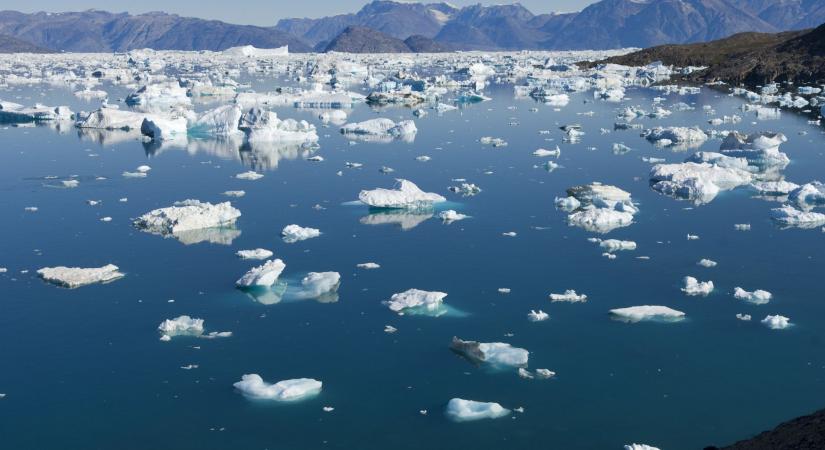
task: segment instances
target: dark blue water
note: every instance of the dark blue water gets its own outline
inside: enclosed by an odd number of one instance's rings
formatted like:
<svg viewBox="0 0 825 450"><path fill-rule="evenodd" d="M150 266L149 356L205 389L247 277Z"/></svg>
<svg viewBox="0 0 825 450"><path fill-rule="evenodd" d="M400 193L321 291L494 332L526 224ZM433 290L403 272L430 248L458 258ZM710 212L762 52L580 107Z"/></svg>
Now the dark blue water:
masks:
<svg viewBox="0 0 825 450"><path fill-rule="evenodd" d="M349 145L335 127L321 128L314 112L280 109L282 117L306 118L319 125L321 163L284 158L258 182L235 180L234 174L247 170L231 146L212 153L173 148L157 151L135 139L102 144L71 129L9 128L0 129L0 265L10 270L0 277L0 393L0 447L11 449L218 449L619 448L625 443L642 442L673 450L729 443L825 405L825 306L822 283L825 234L818 230L780 230L768 219L773 203L755 199L745 190L723 193L710 204L696 208L649 190L644 155L680 162L689 154L654 148L632 130L601 135L598 128L613 128L617 106L638 104L648 108L658 92L638 89L621 105L592 101L590 94L576 94L563 110L512 98L511 86L489 90L494 101L416 120L420 132L413 143ZM632 226L611 232L607 237L637 241L638 249L608 261L584 230L568 227L552 200L569 186L594 181L612 184L631 192L641 210ZM183 243L134 230L129 219L179 200L226 201L221 192L240 189L248 194L231 202L243 212L232 245ZM234 289L234 281L255 263L236 258L235 250L267 247L288 264L284 276L298 279L309 271L339 271L342 276L338 302L289 301L267 306ZM443 194L471 219L446 225L434 217L406 230L397 225L369 225L368 208L346 205L363 189L392 186L394 177L409 178L425 190ZM803 118L785 113L780 120L752 123L756 117L742 113L746 120L727 127L745 131L783 131L790 139L782 148L792 159L786 179L799 183L823 178L825 135ZM530 350L530 367L555 370L556 380L522 380L514 373L475 366L448 350L452 336L489 342L502 340ZM250 401L231 387L244 373L259 373L268 381L310 376L325 383L320 396L290 405ZM45 284L34 273L39 267L61 265L93 267L116 263L127 275L114 283L68 290ZM447 303L466 315L396 317L380 302L410 287L448 292ZM640 123L707 126L702 105L712 105L719 115L737 113L742 101L705 89L699 96L669 96L664 106L680 101L695 103L698 109ZM496 402L525 411L505 419L458 424L445 419L442 408L453 397ZM208 330L232 330L231 339L158 341L157 324L183 313L204 319ZM686 312L687 320L677 323L619 323L608 319L609 308L658 303ZM291 223L322 229L321 237L293 244L282 243L279 230ZM679 289L685 275L714 281L717 290L706 298L685 296ZM772 291L775 300L755 307L732 298L734 286ZM532 166L544 162L530 153L560 144L562 168L550 173ZM390 109L377 113L362 105L350 114L351 122L374 117L412 118L409 109ZM550 304L548 294L570 289L589 295L587 304ZM580 122L587 133L580 144L563 143L559 124ZM446 190L462 177L484 189L477 197L463 198ZM780 332L758 323L767 314L788 315L795 326ZM76 175L81 183L76 189L55 189L42 177ZM119 174L145 163L153 167L147 179L126 179ZM480 136L504 137L510 146L495 149L478 143ZM539 307L551 315L549 322L529 323L525 314ZM613 142L623 142L634 150L622 156L611 153ZM48 103L66 103L70 96L56 89ZM720 263L710 270L695 265L703 257ZM370 260L382 266L366 272L355 266ZM751 232L734 231L736 223L752 223ZM709 140L700 150L718 150L719 141ZM752 314L752 322L736 321L735 313ZM364 163L363 169L345 169L346 161ZM396 334L383 333L385 324L399 328ZM396 169L394 174L379 173L381 165Z"/></svg>

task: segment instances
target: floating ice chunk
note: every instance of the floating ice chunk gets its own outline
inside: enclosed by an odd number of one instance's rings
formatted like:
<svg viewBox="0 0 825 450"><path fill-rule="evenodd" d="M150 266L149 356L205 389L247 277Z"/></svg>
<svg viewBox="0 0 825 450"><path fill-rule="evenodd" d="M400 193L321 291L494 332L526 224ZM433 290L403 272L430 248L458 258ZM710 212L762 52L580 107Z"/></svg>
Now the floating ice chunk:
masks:
<svg viewBox="0 0 825 450"><path fill-rule="evenodd" d="M737 313L735 317L739 320L744 321L750 321L752 318L752 316L748 314Z"/></svg>
<svg viewBox="0 0 825 450"><path fill-rule="evenodd" d="M528 370L524 368L519 368L517 374L518 372L519 377L526 379L533 379L534 375Z"/></svg>
<svg viewBox="0 0 825 450"><path fill-rule="evenodd" d="M276 283L279 277L285 268L285 265L281 259L277 259L268 261L262 265L251 269L238 280L235 285L241 288L262 287L270 287Z"/></svg>
<svg viewBox="0 0 825 450"><path fill-rule="evenodd" d="M686 237L686 239L690 241L693 240L698 240L701 238L697 235L687 234Z"/></svg>
<svg viewBox="0 0 825 450"><path fill-rule="evenodd" d="M115 130L140 130L144 119L149 116L146 114L132 111L109 108L101 108L79 119L75 125L79 128L85 128Z"/></svg>
<svg viewBox="0 0 825 450"><path fill-rule="evenodd" d="M239 198L245 196L246 192L242 190L232 190L228 191L224 191L222 195L230 197Z"/></svg>
<svg viewBox="0 0 825 450"><path fill-rule="evenodd" d="M454 186L449 188L452 192L458 193L465 197L472 196L476 195L481 192L481 188L474 184L470 183L463 183L458 186Z"/></svg>
<svg viewBox="0 0 825 450"><path fill-rule="evenodd" d="M690 276L686 276L683 280L684 286L681 290L687 294L687 295L694 296L698 295L705 296L709 295L713 290L714 286L712 281L703 282L699 282L696 278Z"/></svg>
<svg viewBox="0 0 825 450"><path fill-rule="evenodd" d="M768 315L760 322L769 328L774 330L785 329L792 325L789 318L784 316L778 315Z"/></svg>
<svg viewBox="0 0 825 450"><path fill-rule="evenodd" d="M637 306L615 309L610 310L610 315L619 320L633 323L643 321L655 320L666 321L678 321L685 317L685 313L665 306L655 305L645 305L643 306Z"/></svg>
<svg viewBox="0 0 825 450"><path fill-rule="evenodd" d="M317 237L321 234L320 230L314 228L304 227L295 224L291 224L284 227L281 234L285 242L289 243L293 243Z"/></svg>
<svg viewBox="0 0 825 450"><path fill-rule="evenodd" d="M624 445L624 450L659 450L659 448L655 447L645 444L640 444L632 443L634 444L630 444Z"/></svg>
<svg viewBox="0 0 825 450"><path fill-rule="evenodd" d="M684 149L698 147L708 139L707 134L697 127L658 127L644 131L643 136L648 140L655 143L666 139L668 142L665 146L674 146L680 149Z"/></svg>
<svg viewBox="0 0 825 450"><path fill-rule="evenodd" d="M579 207L569 214L567 220L569 225L576 226L592 232L607 233L617 228L628 226L633 223L633 216L638 212L638 208L634 205L629 193L616 187L599 183L590 183L592 184L571 187L567 191L569 198L561 200L557 199L555 203L567 211L579 202ZM571 196L576 202L570 200Z"/></svg>
<svg viewBox="0 0 825 450"><path fill-rule="evenodd" d="M587 207L573 213L568 216L568 224L582 228L588 231L605 234L617 228L629 226L633 221L633 213L618 211L606 208Z"/></svg>
<svg viewBox="0 0 825 450"><path fill-rule="evenodd" d="M176 336L199 336L203 334L204 330L204 319L194 318L187 315L182 315L176 318L164 320L158 327L158 329L162 336L162 340L167 341Z"/></svg>
<svg viewBox="0 0 825 450"><path fill-rule="evenodd" d="M176 118L145 117L140 127L141 133L157 141L181 139L187 135L187 121L184 117Z"/></svg>
<svg viewBox="0 0 825 450"><path fill-rule="evenodd" d="M385 325L384 332L390 334L394 333L398 331L397 328L390 325Z"/></svg>
<svg viewBox="0 0 825 450"><path fill-rule="evenodd" d="M109 282L115 280L124 276L117 266L112 264L109 264L102 267L96 268L89 268L67 267L63 266L42 268L37 271L38 275L45 281L68 288L75 288L91 284Z"/></svg>
<svg viewBox="0 0 825 450"><path fill-rule="evenodd" d="M396 123L389 119L383 118L379 118L355 123L349 123L341 127L341 133L347 136L359 138L366 140L388 141L395 138L399 138L406 141L410 141L414 140L417 130L414 122L410 120L406 120Z"/></svg>
<svg viewBox="0 0 825 450"><path fill-rule="evenodd" d="M531 310L528 314L528 320L532 322L537 322L544 321L549 319L549 314L541 310L535 311L536 310Z"/></svg>
<svg viewBox="0 0 825 450"><path fill-rule="evenodd" d="M714 261L709 259L701 259L697 264L702 267L708 268L712 268L717 266L717 262Z"/></svg>
<svg viewBox="0 0 825 450"><path fill-rule="evenodd" d="M556 148L552 150L542 149L538 149L533 152L533 155L539 157L559 157L561 152L560 148L557 145Z"/></svg>
<svg viewBox="0 0 825 450"><path fill-rule="evenodd" d="M446 415L451 419L459 422L480 420L483 419L494 419L504 417L510 415L510 410L503 408L500 404L493 402L482 402L457 398L453 398L448 403L446 409Z"/></svg>
<svg viewBox="0 0 825 450"><path fill-rule="evenodd" d="M609 253L613 253L619 251L629 251L636 250L637 246L636 242L632 241L626 241L614 239L604 240L599 243L600 247Z"/></svg>
<svg viewBox="0 0 825 450"><path fill-rule="evenodd" d="M344 110L336 109L335 110L322 112L319 116L319 118L324 124L331 123L335 125L343 125L347 120L347 114Z"/></svg>
<svg viewBox="0 0 825 450"><path fill-rule="evenodd" d="M786 227L793 227L807 229L817 228L825 224L825 214L814 212L807 212L799 210L789 205L784 205L780 208L771 209L773 220Z"/></svg>
<svg viewBox="0 0 825 450"><path fill-rule="evenodd" d="M805 211L812 209L817 206L825 205L825 184L815 181L798 187L789 193L789 201L794 203L799 208Z"/></svg>
<svg viewBox="0 0 825 450"><path fill-rule="evenodd" d="M750 183L752 178L750 173L741 169L722 167L713 164L705 163L686 162L679 164L660 164L653 167L650 172L650 182L653 189L666 195L690 200L698 204L703 204L712 201L721 191L733 189Z"/></svg>
<svg viewBox="0 0 825 450"><path fill-rule="evenodd" d="M513 347L507 343L496 342L492 343L482 343L474 341L465 341L454 336L450 348L454 351L465 356L473 361L490 363L495 365L512 366L526 366L529 358L529 352L525 349Z"/></svg>
<svg viewBox="0 0 825 450"><path fill-rule="evenodd" d="M562 198L556 197L555 202L556 207L562 210L567 212L571 212L579 208L581 204L575 197L570 196Z"/></svg>
<svg viewBox="0 0 825 450"><path fill-rule="evenodd" d="M322 382L314 379L305 378L284 380L273 384L266 383L259 374L246 374L242 376L241 380L232 385L244 394L253 398L280 401L295 401L319 394L322 388Z"/></svg>
<svg viewBox="0 0 825 450"><path fill-rule="evenodd" d="M444 210L446 211L438 212L438 216L443 222L447 223L451 223L455 221L463 220L469 217L469 216L459 213L454 210Z"/></svg>
<svg viewBox="0 0 825 450"><path fill-rule="evenodd" d="M187 105L192 102L187 95L187 90L179 85L177 82L163 82L160 83L144 85L139 89L126 97L125 102L130 105L140 105L144 106L159 105Z"/></svg>
<svg viewBox="0 0 825 450"><path fill-rule="evenodd" d="M447 293L432 291L425 291L417 289L410 289L400 293L393 294L389 300L384 303L394 312L401 312L407 309L418 308L422 308L430 310L435 310L441 307L443 300L447 295Z"/></svg>
<svg viewBox="0 0 825 450"><path fill-rule="evenodd" d="M337 272L310 272L302 279L300 292L295 295L299 298L310 298L315 299L321 302L325 302L329 303L338 301L337 290L340 284L340 274Z"/></svg>
<svg viewBox="0 0 825 450"><path fill-rule="evenodd" d="M124 171L121 175L125 178L145 178L149 175L145 172L134 172Z"/></svg>
<svg viewBox="0 0 825 450"><path fill-rule="evenodd" d="M242 115L242 111L239 105L223 105L205 112L198 117L191 127L192 134L201 134L215 136L229 136L241 133L239 126Z"/></svg>
<svg viewBox="0 0 825 450"><path fill-rule="evenodd" d="M357 264L357 267L362 269L371 270L378 269L382 266L374 262L366 262L368 263L363 263Z"/></svg>
<svg viewBox="0 0 825 450"><path fill-rule="evenodd" d="M176 234L188 231L226 226L233 224L241 215L240 211L232 207L230 201L214 205L196 200L186 200L180 202L176 202L173 206L154 210L142 215L133 222L136 227L153 234L168 235Z"/></svg>
<svg viewBox="0 0 825 450"><path fill-rule="evenodd" d="M246 172L240 173L235 176L236 179L255 181L264 177L264 175L256 172L254 171L248 171Z"/></svg>
<svg viewBox="0 0 825 450"><path fill-rule="evenodd" d="M736 299L743 300L756 305L760 305L767 304L772 298L772 294L767 291L759 289L751 292L745 290L740 287L736 287L734 291L734 296Z"/></svg>
<svg viewBox="0 0 825 450"><path fill-rule="evenodd" d="M511 289L509 288L498 288L497 291L502 294L507 294L511 293Z"/></svg>
<svg viewBox="0 0 825 450"><path fill-rule="evenodd" d="M552 302L569 302L571 303L586 302L588 296L584 294L577 294L575 290L566 290L563 294L559 294L553 293L549 296Z"/></svg>
<svg viewBox="0 0 825 450"><path fill-rule="evenodd" d="M491 136L487 136L480 138L481 145L490 145L494 147L504 147L508 145L506 141L500 138L490 137Z"/></svg>
<svg viewBox="0 0 825 450"><path fill-rule="evenodd" d="M720 152L729 156L738 157L747 159L750 164L764 170L771 168L781 169L785 167L789 164L790 160L786 154L780 152L779 148L781 144L788 142L786 136L781 133L754 133L746 136L735 131L728 133L720 146Z"/></svg>
<svg viewBox="0 0 825 450"><path fill-rule="evenodd" d="M381 208L412 208L431 207L432 204L447 201L444 197L434 193L427 193L423 191L416 185L410 181L402 179L398 179L398 189L389 189L379 188L371 190L362 190L359 194L359 200L364 203L372 207Z"/></svg>
<svg viewBox="0 0 825 450"><path fill-rule="evenodd" d="M242 115L238 127L246 134L248 142L257 143L268 142L310 144L317 142L318 137L315 126L304 120L298 121L291 119L280 120L275 112L256 108L252 108Z"/></svg>
<svg viewBox="0 0 825 450"><path fill-rule="evenodd" d="M77 180L71 179L73 180L65 180L61 181L62 186L66 188L75 188L79 186L79 181Z"/></svg>
<svg viewBox="0 0 825 450"><path fill-rule="evenodd" d="M790 194L793 191L799 188L800 186L794 183L783 181L753 181L750 186L761 195L770 196L782 196Z"/></svg>

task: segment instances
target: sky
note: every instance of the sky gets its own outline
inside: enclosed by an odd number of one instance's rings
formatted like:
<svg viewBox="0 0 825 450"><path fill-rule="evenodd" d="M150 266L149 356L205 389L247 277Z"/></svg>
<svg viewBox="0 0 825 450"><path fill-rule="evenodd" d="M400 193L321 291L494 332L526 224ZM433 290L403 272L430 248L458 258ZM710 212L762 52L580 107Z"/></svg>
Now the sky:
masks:
<svg viewBox="0 0 825 450"><path fill-rule="evenodd" d="M319 17L357 11L370 0L305 0L301 1L283 0L248 0L236 2L228 2L224 0L144 0L137 2L133 0L41 0L25 3L18 0L0 0L0 10L15 10L25 12L47 11L54 12L96 9L119 12L141 13L151 11L162 11L181 15L221 20L230 23L272 26L281 18L300 17ZM553 11L578 11L596 0L521 0L522 4L535 13L545 13ZM507 0L490 1L480 0L451 0L452 5L463 6L477 3L490 4L508 3Z"/></svg>

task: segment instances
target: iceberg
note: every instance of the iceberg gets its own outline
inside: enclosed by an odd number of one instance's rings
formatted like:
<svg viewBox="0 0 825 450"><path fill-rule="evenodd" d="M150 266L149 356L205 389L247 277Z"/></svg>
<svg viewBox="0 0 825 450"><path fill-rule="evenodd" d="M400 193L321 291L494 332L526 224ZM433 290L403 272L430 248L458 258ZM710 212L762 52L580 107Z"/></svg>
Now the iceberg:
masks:
<svg viewBox="0 0 825 450"><path fill-rule="evenodd" d="M63 266L42 268L37 271L38 275L45 281L61 286L69 288L75 288L91 284L109 282L125 276L119 269L117 265L109 264L102 267L96 268L89 268L67 267Z"/></svg>
<svg viewBox="0 0 825 450"><path fill-rule="evenodd" d="M583 294L577 294L575 290L567 290L562 294L557 294L553 293L549 295L551 302L559 302L582 303L587 301L587 295Z"/></svg>
<svg viewBox="0 0 825 450"><path fill-rule="evenodd" d="M211 136L229 136L242 133L239 127L242 114L242 109L237 105L224 105L202 113L191 126L191 132L196 135L201 134Z"/></svg>
<svg viewBox="0 0 825 450"><path fill-rule="evenodd" d="M708 138L707 134L697 127L657 127L644 131L643 136L649 141L680 150L697 147L701 146Z"/></svg>
<svg viewBox="0 0 825 450"><path fill-rule="evenodd" d="M703 282L699 282L696 278L690 276L686 276L683 280L684 286L681 290L690 296L698 296L696 295L706 296L710 294L713 290L714 286L712 281Z"/></svg>
<svg viewBox="0 0 825 450"><path fill-rule="evenodd" d="M784 316L778 315L768 315L760 322L769 328L775 330L786 329L792 325L789 318Z"/></svg>
<svg viewBox="0 0 825 450"><path fill-rule="evenodd" d="M474 362L505 366L526 366L529 358L529 352L525 349L513 347L507 343L496 342L490 343L482 343L475 341L466 341L454 336L450 347L452 350L466 357Z"/></svg>
<svg viewBox="0 0 825 450"><path fill-rule="evenodd" d="M567 190L568 197L564 199L556 199L556 206L570 213L567 220L570 226L576 226L591 232L605 234L617 228L628 226L633 223L633 216L638 212L638 208L633 204L630 193L616 187L595 182L588 185L574 186Z"/></svg>
<svg viewBox="0 0 825 450"><path fill-rule="evenodd" d="M805 184L794 189L789 194L788 200L796 205L800 209L804 211L808 211L818 206L825 205L825 184L817 181Z"/></svg>
<svg viewBox="0 0 825 450"><path fill-rule="evenodd" d="M549 319L549 314L541 310L538 311L532 310L528 314L528 320L532 322L537 322L544 321Z"/></svg>
<svg viewBox="0 0 825 450"><path fill-rule="evenodd" d="M438 217L445 223L451 223L457 221L463 220L469 217L469 216L459 213L454 210L446 210L438 213Z"/></svg>
<svg viewBox="0 0 825 450"><path fill-rule="evenodd" d="M281 259L274 259L266 262L262 265L251 269L238 280L235 285L241 288L264 287L270 287L276 283L279 277L285 268L285 265Z"/></svg>
<svg viewBox="0 0 825 450"><path fill-rule="evenodd" d="M167 341L176 336L199 336L203 334L204 330L204 319L194 318L187 315L182 315L176 318L165 320L157 327L161 334L161 340Z"/></svg>
<svg viewBox="0 0 825 450"><path fill-rule="evenodd" d="M314 379L306 378L284 380L273 384L266 383L259 374L246 374L242 376L241 380L232 385L244 394L252 398L279 401L295 401L307 398L319 394L322 388L322 382Z"/></svg>
<svg viewBox="0 0 825 450"><path fill-rule="evenodd" d="M400 293L393 294L389 300L384 303L394 312L401 312L408 309L419 308L423 308L429 310L435 310L442 306L443 299L449 294L435 291L425 291L417 289L410 289Z"/></svg>
<svg viewBox="0 0 825 450"><path fill-rule="evenodd" d="M630 444L624 445L624 450L660 450L659 448L644 444L640 444L632 443L634 444Z"/></svg>
<svg viewBox="0 0 825 450"><path fill-rule="evenodd" d="M273 252L266 249L258 248L253 250L241 250L235 253L237 256L243 259L249 259L262 260L267 259L273 256Z"/></svg>
<svg viewBox="0 0 825 450"><path fill-rule="evenodd" d="M141 124L140 129L142 134L158 141L179 139L187 137L187 122L185 118L175 118L171 119L155 117L146 117Z"/></svg>
<svg viewBox="0 0 825 450"><path fill-rule="evenodd" d="M619 251L629 251L636 250L637 246L636 242L632 241L626 241L614 239L607 239L599 242L600 247L609 253L613 253Z"/></svg>
<svg viewBox="0 0 825 450"><path fill-rule="evenodd" d="M736 299L743 300L750 303L757 305L761 305L769 303L773 296L770 292L758 289L752 292L746 291L740 287L736 287L734 291L734 296Z"/></svg>
<svg viewBox="0 0 825 450"><path fill-rule="evenodd" d="M655 305L643 305L609 310L609 312L612 317L618 320L630 323L634 323L642 321L677 321L684 318L685 313L665 306Z"/></svg>
<svg viewBox="0 0 825 450"><path fill-rule="evenodd" d="M182 87L176 82L164 82L160 83L145 85L125 98L125 104L130 105L151 106L158 105L162 106L169 105L188 105L192 103L187 94L187 89Z"/></svg>
<svg viewBox="0 0 825 450"><path fill-rule="evenodd" d="M295 224L291 224L284 227L281 234L285 243L293 243L317 237L321 235L320 230L314 228L304 227Z"/></svg>
<svg viewBox="0 0 825 450"><path fill-rule="evenodd" d="M660 164L653 167L650 172L650 182L651 188L665 195L690 200L697 204L709 203L722 191L733 189L737 187L749 184L752 180L751 174L743 169L723 167L714 164L704 163L686 162L679 164Z"/></svg>
<svg viewBox="0 0 825 450"><path fill-rule="evenodd" d="M510 410L503 408L500 404L493 402L482 402L457 398L453 398L448 402L446 410L446 415L453 420L460 422L487 419L492 419L504 417L510 415Z"/></svg>
<svg viewBox="0 0 825 450"><path fill-rule="evenodd" d="M263 142L312 144L318 141L318 137L315 126L304 120L298 121L291 119L280 120L275 112L264 110L260 108L251 108L241 117L238 128L246 133L247 140L252 143Z"/></svg>
<svg viewBox="0 0 825 450"><path fill-rule="evenodd" d="M308 299L312 298L324 303L330 303L338 301L337 290L340 284L340 274L337 272L310 272L307 276L302 279L301 285L301 289L295 296L300 299Z"/></svg>
<svg viewBox="0 0 825 450"><path fill-rule="evenodd" d="M771 210L773 220L785 227L794 227L804 229L810 229L817 228L825 224L825 214L814 212L807 212L799 210L789 205L783 205L782 207Z"/></svg>
<svg viewBox="0 0 825 450"><path fill-rule="evenodd" d="M715 261L707 259L702 259L696 264L702 267L708 268L712 268L717 266L717 264Z"/></svg>
<svg viewBox="0 0 825 450"><path fill-rule="evenodd" d="M227 226L233 224L241 215L240 211L232 207L230 202L226 202L215 205L190 199L176 203L172 206L153 210L134 220L133 224L138 228L149 233L163 235L173 235L188 231Z"/></svg>
<svg viewBox="0 0 825 450"><path fill-rule="evenodd" d="M341 133L346 136L360 139L368 141L389 141L396 138L411 142L415 137L417 130L415 123L410 120L406 120L396 123L390 119L382 118L378 118L356 123L349 123L341 127Z"/></svg>
<svg viewBox="0 0 825 450"><path fill-rule="evenodd" d="M424 192L416 185L410 181L402 179L397 179L398 189L389 189L379 188L372 190L362 190L359 194L359 200L363 203L372 207L379 208L418 208L431 207L434 203L445 202L446 198L437 194Z"/></svg>

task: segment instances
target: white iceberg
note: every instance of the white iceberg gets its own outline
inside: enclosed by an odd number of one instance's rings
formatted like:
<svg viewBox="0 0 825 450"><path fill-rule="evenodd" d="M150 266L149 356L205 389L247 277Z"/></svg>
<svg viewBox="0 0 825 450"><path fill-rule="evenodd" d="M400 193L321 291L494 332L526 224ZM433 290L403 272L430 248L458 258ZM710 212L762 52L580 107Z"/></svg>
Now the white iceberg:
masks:
<svg viewBox="0 0 825 450"><path fill-rule="evenodd" d="M417 208L430 207L435 203L443 202L447 199L438 194L425 192L412 182L404 179L398 179L398 189L389 189L379 188L371 190L362 190L359 194L359 200L363 203L372 207L381 208Z"/></svg>
<svg viewBox="0 0 825 450"><path fill-rule="evenodd" d="M541 310L535 311L536 310L531 310L528 314L528 320L532 322L537 322L544 321L549 319L549 314Z"/></svg>
<svg viewBox="0 0 825 450"><path fill-rule="evenodd" d="M609 311L612 316L619 320L633 323L643 321L655 320L666 321L675 321L683 319L686 313L664 306L658 305L643 305L624 308L613 309Z"/></svg>
<svg viewBox="0 0 825 450"><path fill-rule="evenodd" d="M246 374L242 376L241 380L232 385L244 394L250 397L261 399L280 401L295 401L319 394L322 388L322 382L314 379L306 378L284 380L273 384L266 383L259 374Z"/></svg>
<svg viewBox="0 0 825 450"><path fill-rule="evenodd" d="M242 133L239 127L242 114L241 108L237 105L224 105L202 113L191 126L191 131L195 134L202 134L212 136L229 136Z"/></svg>
<svg viewBox="0 0 825 450"><path fill-rule="evenodd" d="M109 264L102 267L96 268L89 268L67 267L63 266L42 268L37 271L38 275L44 280L51 283L70 288L75 288L91 284L100 283L104 283L115 280L124 276L119 270L117 265Z"/></svg>
<svg viewBox="0 0 825 450"><path fill-rule="evenodd" d="M734 296L736 299L743 300L756 305L761 305L769 303L773 296L770 292L764 290L758 289L754 291L750 292L745 290L740 287L736 287L734 291Z"/></svg>
<svg viewBox="0 0 825 450"><path fill-rule="evenodd" d="M317 237L321 235L320 230L314 228L304 227L295 224L291 224L284 227L281 233L284 241L288 243L293 243Z"/></svg>
<svg viewBox="0 0 825 450"><path fill-rule="evenodd" d="M158 327L158 328L162 336L161 339L167 341L176 336L199 336L203 334L204 330L204 319L194 318L187 315L182 315L173 319L164 320Z"/></svg>
<svg viewBox="0 0 825 450"><path fill-rule="evenodd" d="M681 290L688 295L693 296L701 295L702 296L706 296L710 294L713 290L714 286L712 281L703 282L699 282L696 278L690 276L686 276L683 280L684 286Z"/></svg>
<svg viewBox="0 0 825 450"><path fill-rule="evenodd" d="M810 211L810 212L801 211L789 205L783 205L782 207L771 210L773 220L785 227L793 227L805 229L810 229L817 228L825 224L825 214Z"/></svg>
<svg viewBox="0 0 825 450"><path fill-rule="evenodd" d="M237 256L243 259L247 259L262 260L270 258L275 253L266 249L259 248L251 250L241 250L236 253Z"/></svg>
<svg viewBox="0 0 825 450"><path fill-rule="evenodd" d="M504 417L510 415L510 410L503 408L500 404L493 402L482 402L457 398L453 398L448 402L446 410L446 415L453 420L461 422L478 420L483 419L492 419Z"/></svg>
<svg viewBox="0 0 825 450"><path fill-rule="evenodd" d="M338 301L337 290L340 284L340 274L337 272L310 272L302 279L300 291L296 295L297 298L306 299L315 299L321 302L329 303Z"/></svg>
<svg viewBox="0 0 825 450"><path fill-rule="evenodd" d="M170 118L146 117L141 124L140 129L141 133L157 141L182 139L186 137L187 133L187 123L186 119L182 117L178 118Z"/></svg>
<svg viewBox="0 0 825 450"><path fill-rule="evenodd" d="M529 358L529 352L525 349L514 347L507 343L496 342L490 343L482 343L474 341L465 341L454 336L450 348L456 352L465 356L473 361L505 366L526 366Z"/></svg>
<svg viewBox="0 0 825 450"><path fill-rule="evenodd" d="M310 144L317 142L318 138L315 126L304 120L298 121L291 119L280 120L275 112L253 107L241 116L238 128L246 133L247 140L252 143L287 143Z"/></svg>
<svg viewBox="0 0 825 450"><path fill-rule="evenodd" d="M417 130L415 123L410 120L406 120L396 123L390 119L382 118L378 118L360 122L345 124L341 129L341 133L347 136L358 138L365 140L387 141L397 138L407 141L414 140Z"/></svg>
<svg viewBox="0 0 825 450"><path fill-rule="evenodd" d="M552 302L566 302L575 303L586 302L588 296L584 294L577 294L575 290L567 290L562 294L551 293L549 296Z"/></svg>
<svg viewBox="0 0 825 450"><path fill-rule="evenodd" d="M281 259L277 259L268 261L262 265L251 269L238 280L236 282L236 286L243 288L260 287L270 287L276 283L279 277L285 268L285 265Z"/></svg>
<svg viewBox="0 0 825 450"><path fill-rule="evenodd" d="M196 200L186 200L180 202L176 202L173 206L154 210L142 215L133 222L136 227L150 233L164 235L171 235L194 230L222 227L233 224L241 215L240 211L232 207L230 201L214 205Z"/></svg>
<svg viewBox="0 0 825 450"><path fill-rule="evenodd" d="M389 300L384 303L394 312L401 312L407 309L418 308L424 308L430 310L435 310L442 306L443 299L449 294L435 291L427 291L416 289L410 289L400 293L393 294Z"/></svg>
<svg viewBox="0 0 825 450"><path fill-rule="evenodd" d="M768 315L760 322L769 328L774 330L785 329L792 325L789 318L784 316L778 315Z"/></svg>

